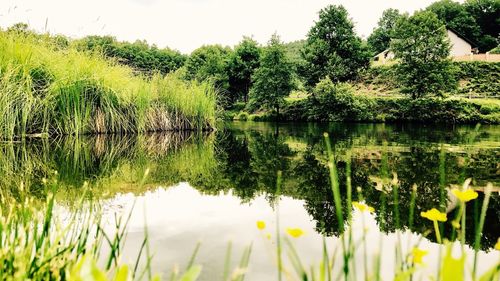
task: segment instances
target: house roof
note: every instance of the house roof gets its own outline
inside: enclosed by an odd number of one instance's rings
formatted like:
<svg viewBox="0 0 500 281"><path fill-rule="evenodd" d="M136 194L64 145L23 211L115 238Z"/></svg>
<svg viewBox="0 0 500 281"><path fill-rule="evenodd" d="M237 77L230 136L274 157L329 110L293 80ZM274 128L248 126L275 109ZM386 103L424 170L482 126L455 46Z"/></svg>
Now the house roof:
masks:
<svg viewBox="0 0 500 281"><path fill-rule="evenodd" d="M383 51L374 56L374 57L378 57L378 56L389 52L390 50L391 49L387 49Z"/></svg>
<svg viewBox="0 0 500 281"><path fill-rule="evenodd" d="M475 43L464 36L455 30L455 29L448 27L447 26L447 30L452 32L460 38L468 43L473 47L477 47L476 43Z"/></svg>

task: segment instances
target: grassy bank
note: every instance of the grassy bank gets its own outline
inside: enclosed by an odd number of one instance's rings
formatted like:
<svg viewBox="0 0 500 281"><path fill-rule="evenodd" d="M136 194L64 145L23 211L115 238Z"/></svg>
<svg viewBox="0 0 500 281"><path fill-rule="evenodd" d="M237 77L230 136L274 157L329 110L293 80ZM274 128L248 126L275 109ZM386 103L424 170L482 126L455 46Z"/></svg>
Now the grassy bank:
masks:
<svg viewBox="0 0 500 281"><path fill-rule="evenodd" d="M489 124L500 124L500 103L498 99L469 99L457 97L441 98L434 97L414 99L398 96L382 96L358 94L353 86L345 84L333 85L330 81L319 83L312 95L305 98L286 102L279 117L269 111L263 111L253 114L243 111L226 114L227 118L238 120L269 121L277 120L286 121L319 121L323 122L336 121L365 122L410 122L456 124L474 124L478 123Z"/></svg>
<svg viewBox="0 0 500 281"><path fill-rule="evenodd" d="M354 96L346 101L330 100L320 100L315 97L293 102L287 102L279 117L272 112L266 111L251 114L244 111L227 113L225 117L233 120L248 121L309 121L332 122L344 121L355 122L407 122L453 124L474 124L478 123L489 124L500 124L500 105L497 100L487 99L470 100L461 98L450 98L446 99L430 98L414 100L406 98L390 97L385 98L379 97Z"/></svg>
<svg viewBox="0 0 500 281"><path fill-rule="evenodd" d="M264 107L256 108L250 104L236 104L229 110L225 112L225 119L238 120L271 121L277 120L286 121L347 121L370 122L409 122L463 124L471 123L500 124L500 103L497 95L500 90L499 75L500 63L474 62L454 62L455 78L458 82L458 86L445 93L436 95L429 95L422 98L412 99L402 92L402 87L397 80L396 65L370 67L355 81L336 85L328 79L319 82L309 93L303 92L296 92L284 99L280 116L276 116L272 111Z"/></svg>
<svg viewBox="0 0 500 281"><path fill-rule="evenodd" d="M175 74L165 76L155 75L148 79L135 75L131 69L106 60L97 55L80 52L71 46L60 49L49 37L28 34L0 32L0 137L11 138L28 134L76 134L99 133L131 133L174 130L209 129L214 126L216 93L210 83L184 82Z"/></svg>
<svg viewBox="0 0 500 281"><path fill-rule="evenodd" d="M454 76L459 83L457 88L449 92L448 95L462 97L481 97L483 98L498 97L500 90L500 63L475 61L471 62L453 62L455 71ZM365 71L358 80L352 83L357 92L367 95L384 96L401 95L400 91L401 85L397 82L396 64L388 65L374 66Z"/></svg>

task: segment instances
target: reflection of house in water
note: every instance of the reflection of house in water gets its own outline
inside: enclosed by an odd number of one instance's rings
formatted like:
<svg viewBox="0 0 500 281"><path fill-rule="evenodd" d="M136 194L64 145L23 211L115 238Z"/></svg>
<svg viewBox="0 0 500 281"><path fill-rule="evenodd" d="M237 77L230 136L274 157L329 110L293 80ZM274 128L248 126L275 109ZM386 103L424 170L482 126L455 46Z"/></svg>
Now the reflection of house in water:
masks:
<svg viewBox="0 0 500 281"><path fill-rule="evenodd" d="M447 36L451 43L450 56L453 60L458 61L483 61L500 62L500 55L488 54L490 53L482 54L478 54L478 51L474 43L469 40L452 29L447 28ZM373 60L381 64L385 64L390 62L394 60L394 53L389 49L388 49L374 56Z"/></svg>

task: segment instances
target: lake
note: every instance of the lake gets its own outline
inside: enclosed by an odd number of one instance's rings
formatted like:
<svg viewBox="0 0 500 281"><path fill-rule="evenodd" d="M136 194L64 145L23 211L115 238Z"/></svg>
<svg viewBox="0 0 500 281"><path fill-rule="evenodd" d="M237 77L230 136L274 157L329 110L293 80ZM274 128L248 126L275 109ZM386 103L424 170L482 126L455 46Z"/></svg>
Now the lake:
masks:
<svg viewBox="0 0 500 281"><path fill-rule="evenodd" d="M221 280L224 269L224 263L229 241L232 249L231 259L233 268L238 264L244 249L252 243L252 252L246 280L276 280L276 229L279 217L279 230L284 236L287 228L300 228L305 232L300 238L290 238L305 265L321 263L324 237L331 255L340 246L339 234L350 228L355 240L366 238L367 247L355 251L366 251L369 269L373 268L376 256L382 256L382 277L393 278L395 260L394 245L398 242L406 253L417 244L430 252L424 259L426 266L423 274L435 272L439 252L431 222L420 216L420 212L436 207L444 210L453 218L459 206L448 188L462 185L467 178L472 178L471 186L480 193L478 198L467 203L466 238L468 258L473 256L474 230L477 225L487 183L494 185L489 203L482 237L478 268L480 273L498 262L498 253L493 249L500 232L500 126L466 126L446 127L411 124L324 124L312 123L286 124L247 122L222 123L215 133L176 133L135 136L107 135L37 139L0 144L1 191L21 199L26 191L19 188L20 182L30 187L29 193L43 201L48 191L41 186L44 178L57 178L59 185L56 197L60 211L71 211L70 204L81 198L85 185L90 187L87 198L102 202L105 220L111 225L116 214L131 214L123 262L134 264L144 236L146 223L151 250L154 254L153 271L168 276L176 263L181 270L186 266L197 244L201 244L195 261L203 266L202 280ZM325 131L332 145L338 176L343 214L352 210L352 224L340 224L337 218L327 162ZM361 201L374 208L374 212L362 212L347 205L347 174L351 174L352 200ZM443 238L454 239L455 232L449 223L441 228ZM397 182L397 195L383 186L390 181ZM364 255L360 253L358 270L361 276ZM266 226L262 231L257 228L256 221L264 221ZM282 173L282 184L277 188L277 171ZM415 206L411 217L412 199ZM291 266L287 261L285 265L292 272ZM416 197L411 198L416 185Z"/></svg>

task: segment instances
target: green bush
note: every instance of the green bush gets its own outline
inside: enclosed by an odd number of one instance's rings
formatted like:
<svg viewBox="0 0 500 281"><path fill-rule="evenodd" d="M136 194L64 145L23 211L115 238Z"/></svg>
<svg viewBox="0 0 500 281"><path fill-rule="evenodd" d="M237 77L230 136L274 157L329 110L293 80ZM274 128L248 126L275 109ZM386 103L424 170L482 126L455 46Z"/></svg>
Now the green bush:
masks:
<svg viewBox="0 0 500 281"><path fill-rule="evenodd" d="M414 100L410 98L371 98L353 95L345 85L331 85L327 82L322 82L322 85L318 84L315 94L305 100L289 103L283 110L282 120L289 121L330 121L385 122L411 122L434 123L461 124L467 123L472 124L478 123L495 124L500 124L500 106L494 103L482 104L472 100L452 98L447 99L437 98L423 98Z"/></svg>
<svg viewBox="0 0 500 281"><path fill-rule="evenodd" d="M390 90L398 89L400 86L397 81L396 72L396 67L393 65L382 65L380 66L376 66L372 67L365 71L363 73L361 78L364 83L374 85L380 87L388 88Z"/></svg>
<svg viewBox="0 0 500 281"><path fill-rule="evenodd" d="M278 118L276 114L277 113L272 112L267 112L269 113L251 114L248 119L250 121L277 121L282 119L279 119ZM282 117L282 115L280 113L280 118L283 118Z"/></svg>
<svg viewBox="0 0 500 281"><path fill-rule="evenodd" d="M455 62L455 64L458 68L457 78L462 82L458 90L458 94L472 94L484 96L497 96L500 92L500 63L483 62L474 62Z"/></svg>
<svg viewBox="0 0 500 281"><path fill-rule="evenodd" d="M372 115L374 103L372 99L360 96L355 96L353 93L353 89L347 84L339 84L335 85L328 77L318 83L314 90L314 94L308 98L305 105L307 111L305 115L307 120L324 121L357 121L372 120L374 116Z"/></svg>
<svg viewBox="0 0 500 281"><path fill-rule="evenodd" d="M243 112L243 111L241 112L234 117L233 120L236 120L245 121L249 120L249 114L247 112Z"/></svg>
<svg viewBox="0 0 500 281"><path fill-rule="evenodd" d="M454 91L451 87L448 94L459 95L469 95L487 97L497 96L500 91L500 63L475 61L473 62L452 62L455 72L454 77L459 83L458 88ZM401 85L396 81L397 69L396 65L387 65L372 67L364 72L357 82L363 84L371 91L387 94L392 94L400 91Z"/></svg>
<svg viewBox="0 0 500 281"><path fill-rule="evenodd" d="M484 106L460 99L451 99L429 98L415 100L403 98L394 98L392 99L376 99L377 103L377 107L376 111L381 114L385 114L385 121L403 121L433 123L498 123L498 118L488 114L486 111L480 111ZM499 107L487 109L491 112L497 112Z"/></svg>

